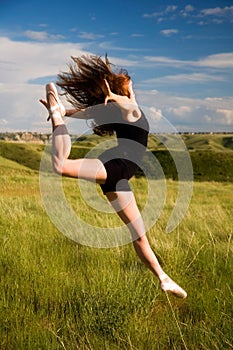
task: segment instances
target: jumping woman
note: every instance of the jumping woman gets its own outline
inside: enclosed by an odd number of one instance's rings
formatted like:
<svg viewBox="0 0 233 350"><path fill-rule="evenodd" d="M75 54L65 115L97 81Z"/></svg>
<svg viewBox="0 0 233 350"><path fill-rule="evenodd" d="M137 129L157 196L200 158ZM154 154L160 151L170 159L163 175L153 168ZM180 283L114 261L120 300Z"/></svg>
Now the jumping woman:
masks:
<svg viewBox="0 0 233 350"><path fill-rule="evenodd" d="M128 182L138 169L138 163L146 150L149 128L147 120L143 112L139 107L136 101L130 77L125 69L115 73L107 57L103 61L100 57L88 55L73 59L75 64L69 66L69 71L58 75L57 85L62 88L68 100L74 108L67 110L62 103L54 83L46 84L46 100L42 99L40 101L47 109L52 123L53 133L52 162L54 170L57 174L69 177L85 179L99 184L104 194L121 219L130 231L136 253L141 260L153 273L159 279L162 290L180 298L186 298L187 293L164 272L151 248L146 235L144 224L133 193ZM93 120L93 132L101 136L115 134L118 141L118 146L105 151L96 159L69 159L71 147L71 140L63 120L64 116ZM94 107L102 104L101 110Z"/></svg>

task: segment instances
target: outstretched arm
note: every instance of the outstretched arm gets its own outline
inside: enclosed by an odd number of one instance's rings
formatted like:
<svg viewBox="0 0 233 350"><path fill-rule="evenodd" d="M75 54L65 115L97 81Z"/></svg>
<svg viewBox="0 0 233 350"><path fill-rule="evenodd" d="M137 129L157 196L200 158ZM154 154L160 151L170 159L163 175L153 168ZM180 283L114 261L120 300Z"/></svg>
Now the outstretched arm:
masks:
<svg viewBox="0 0 233 350"><path fill-rule="evenodd" d="M136 101L132 86L132 82L130 81L129 85L129 89L130 97L119 95L116 94L112 92L108 83L106 79L105 80L106 87L108 91L108 94L105 99L105 106L109 100L113 101L119 106L123 113L123 117L126 121L130 122L134 122L140 118L141 116L141 112Z"/></svg>
<svg viewBox="0 0 233 350"><path fill-rule="evenodd" d="M73 118L82 119L90 119L90 117L88 113L87 114L85 109L79 109L81 110L75 109L66 109L66 113L65 116Z"/></svg>

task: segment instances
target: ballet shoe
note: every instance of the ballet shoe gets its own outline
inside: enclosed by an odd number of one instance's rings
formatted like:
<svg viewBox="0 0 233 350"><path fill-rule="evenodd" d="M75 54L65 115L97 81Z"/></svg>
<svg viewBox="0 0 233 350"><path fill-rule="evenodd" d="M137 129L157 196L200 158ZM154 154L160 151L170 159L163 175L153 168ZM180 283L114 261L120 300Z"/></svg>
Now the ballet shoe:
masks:
<svg viewBox="0 0 233 350"><path fill-rule="evenodd" d="M66 112L66 110L60 99L56 88L54 83L50 83L46 85L46 95L48 106L49 115L47 119L47 122L51 117L55 118L57 117L61 117L65 116Z"/></svg>
<svg viewBox="0 0 233 350"><path fill-rule="evenodd" d="M171 294L179 298L184 299L187 297L187 294L185 290L183 289L168 276L165 274L161 276L160 277L160 282L161 280L160 286L163 291Z"/></svg>

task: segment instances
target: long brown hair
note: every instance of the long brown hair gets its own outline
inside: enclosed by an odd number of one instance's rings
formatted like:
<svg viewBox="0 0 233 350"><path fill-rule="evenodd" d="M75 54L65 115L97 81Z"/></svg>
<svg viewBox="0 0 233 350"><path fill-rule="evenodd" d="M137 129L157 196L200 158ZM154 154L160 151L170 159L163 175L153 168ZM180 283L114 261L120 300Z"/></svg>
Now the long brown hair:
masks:
<svg viewBox="0 0 233 350"><path fill-rule="evenodd" d="M58 80L57 84L63 89L68 101L77 109L83 109L100 104L103 104L108 93L105 85L104 78L108 81L111 91L119 95L125 95L129 97L129 92L126 84L129 82L130 78L126 70L120 69L116 72L113 71L113 66L109 61L107 55L105 55L105 61L100 58L102 57L91 55L84 55L80 57L71 57L75 64L69 64L69 71L60 73L58 76ZM94 133L99 135L112 134L111 126L107 125L98 125L98 118L94 118L93 129Z"/></svg>

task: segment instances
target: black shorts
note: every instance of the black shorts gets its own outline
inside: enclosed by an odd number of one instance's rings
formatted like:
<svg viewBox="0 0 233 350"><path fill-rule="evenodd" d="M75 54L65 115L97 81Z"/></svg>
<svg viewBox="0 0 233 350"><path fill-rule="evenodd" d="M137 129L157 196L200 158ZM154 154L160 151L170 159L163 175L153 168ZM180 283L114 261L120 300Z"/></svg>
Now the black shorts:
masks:
<svg viewBox="0 0 233 350"><path fill-rule="evenodd" d="M132 191L128 182L131 177L135 175L136 171L139 169L138 165L126 158L114 158L109 160L107 159L110 152L106 151L99 158L103 164L106 170L107 174L107 178L105 184L100 185L103 192L105 195L107 192L130 191Z"/></svg>

